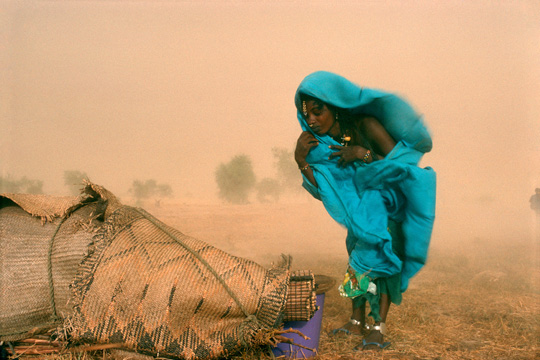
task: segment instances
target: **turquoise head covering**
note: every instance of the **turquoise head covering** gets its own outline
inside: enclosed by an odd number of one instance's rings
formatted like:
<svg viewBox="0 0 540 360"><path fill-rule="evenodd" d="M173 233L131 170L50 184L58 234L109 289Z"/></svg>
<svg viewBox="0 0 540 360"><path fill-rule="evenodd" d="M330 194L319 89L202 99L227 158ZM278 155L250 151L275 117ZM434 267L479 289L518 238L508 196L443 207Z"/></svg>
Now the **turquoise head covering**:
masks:
<svg viewBox="0 0 540 360"><path fill-rule="evenodd" d="M318 71L307 76L301 83L296 92L295 103L297 110L297 115L303 130L310 131L302 113L302 105L301 94L307 95L339 108L348 110L351 114L360 114L369 115L377 118L396 142L402 140L410 147L423 153L431 151L432 141L429 132L421 118L405 100L393 94L374 89L360 87L340 75L324 71Z"/></svg>
<svg viewBox="0 0 540 360"><path fill-rule="evenodd" d="M339 223L348 229L346 244L349 255L349 264L356 272L369 273L369 277L386 277L401 273L402 292L406 290L411 277L415 275L425 263L435 216L435 199L436 179L435 172L430 168L419 168L418 163L423 155L432 149L431 137L422 119L406 101L397 95L373 89L363 88L338 75L328 72L320 71L309 75L299 85L295 97L298 119L303 130L310 131L302 112L302 94L317 98L325 103L348 111L353 114L361 114L373 116L380 122L397 143L394 148L384 159L367 164L360 162L344 167L337 166L337 158L329 159L332 150L325 146L339 144L329 136L313 134L319 141L319 145L311 149L306 159L313 170L318 187L313 186L304 175L303 186L316 198L322 201L329 214ZM392 238L388 230L388 219L401 223L404 239L404 255L400 258L392 250Z"/></svg>

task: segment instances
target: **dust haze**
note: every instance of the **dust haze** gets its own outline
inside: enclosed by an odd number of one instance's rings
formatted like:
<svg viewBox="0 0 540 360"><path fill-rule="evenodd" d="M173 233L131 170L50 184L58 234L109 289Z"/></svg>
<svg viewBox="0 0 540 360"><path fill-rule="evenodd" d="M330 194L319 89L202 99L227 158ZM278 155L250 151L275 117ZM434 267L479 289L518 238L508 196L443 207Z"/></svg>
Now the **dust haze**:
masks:
<svg viewBox="0 0 540 360"><path fill-rule="evenodd" d="M532 239L537 223L528 201L540 183L540 5L534 1L416 1L412 2L240 1L5 1L0 4L0 69L1 175L43 180L46 194L66 194L62 172L77 169L122 198L127 196L133 180L152 178L172 186L175 195L170 204L190 204L201 216L174 224L182 231L210 238L203 225L220 218L200 209L208 204L213 211L239 211L238 225L224 222L230 236L246 230L241 223L258 214L265 222L250 235L267 244L274 236L289 237L295 252L307 248L299 239L310 240L310 251L344 251L344 233L306 193L270 206L273 215L265 214L263 204L219 208L214 173L219 164L238 154L250 155L258 179L276 176L271 150L274 146L292 150L300 132L293 101L296 88L305 75L320 69L336 72L363 86L379 88L404 95L424 116L433 134L434 149L423 158L421 166L432 166L438 174L437 220L432 243L442 246L457 240L492 239ZM276 211L294 207L296 217L280 218ZM302 236L307 226L317 239ZM329 247L327 237L339 239Z"/></svg>

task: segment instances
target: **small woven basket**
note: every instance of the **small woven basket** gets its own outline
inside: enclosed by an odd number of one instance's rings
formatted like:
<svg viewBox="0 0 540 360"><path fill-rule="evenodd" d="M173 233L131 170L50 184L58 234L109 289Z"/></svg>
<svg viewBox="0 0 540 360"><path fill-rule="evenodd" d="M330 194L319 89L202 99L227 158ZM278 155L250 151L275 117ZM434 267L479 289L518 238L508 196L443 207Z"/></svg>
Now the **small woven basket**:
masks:
<svg viewBox="0 0 540 360"><path fill-rule="evenodd" d="M290 277L289 289L284 312L284 321L307 321L311 319L318 308L316 305L316 287L314 274L308 270L294 271Z"/></svg>

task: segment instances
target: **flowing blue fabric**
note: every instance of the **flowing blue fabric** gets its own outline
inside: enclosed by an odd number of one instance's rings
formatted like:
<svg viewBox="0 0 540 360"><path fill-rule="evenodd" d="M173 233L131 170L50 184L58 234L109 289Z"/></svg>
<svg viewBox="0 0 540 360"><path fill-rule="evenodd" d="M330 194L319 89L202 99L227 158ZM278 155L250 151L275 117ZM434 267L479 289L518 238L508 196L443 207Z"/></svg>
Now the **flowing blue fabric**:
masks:
<svg viewBox="0 0 540 360"><path fill-rule="evenodd" d="M401 292L406 290L410 280L422 267L426 261L435 215L436 175L432 168L419 168L418 164L424 153L431 150L432 143L430 134L421 118L406 101L396 95L373 89L363 88L336 74L320 71L307 76L298 87L295 98L298 119L303 131L311 131L302 113L301 93L312 96L326 103L353 113L373 116L381 123L397 143L393 149L384 159L367 164L359 161L345 167L338 167L337 158L330 160L329 155L333 152L328 145L340 145L329 136L313 134L319 141L319 145L311 150L306 159L313 170L318 187L313 186L304 176L303 186L316 198L321 200L332 218L348 229L346 245L349 256L349 264L356 272L367 273L373 278L390 276L401 273ZM388 230L388 219L401 223L404 237L404 256L400 259L392 250L392 238Z"/></svg>

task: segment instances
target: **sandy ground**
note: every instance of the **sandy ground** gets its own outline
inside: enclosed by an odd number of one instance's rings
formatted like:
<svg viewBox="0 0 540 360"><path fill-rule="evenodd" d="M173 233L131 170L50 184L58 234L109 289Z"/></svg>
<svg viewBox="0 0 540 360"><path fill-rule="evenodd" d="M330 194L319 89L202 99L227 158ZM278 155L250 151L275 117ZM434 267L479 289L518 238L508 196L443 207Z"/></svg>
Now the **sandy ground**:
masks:
<svg viewBox="0 0 540 360"><path fill-rule="evenodd" d="M382 358L394 359L531 359L540 357L540 289L539 244L537 239L527 231L520 232L513 228L515 221L508 225L513 230L508 233L497 227L496 221L475 228L474 224L442 224L434 233L427 264L412 281L401 305L391 308L388 323L390 331L388 338L393 343ZM309 269L315 273L329 275L339 281L347 265L345 242L346 231L330 218L321 203L314 199L302 197L288 203L233 205L224 204L162 203L160 207L150 204L144 207L158 218L188 235L198 238L234 255L251 259L264 266L269 266L283 254L293 255L293 269ZM361 355L351 349L362 340L358 337L337 338L331 335L332 330L346 322L350 316L350 301L340 297L336 288L326 292L319 359L356 359ZM380 359L382 355L363 352L361 358Z"/></svg>
<svg viewBox="0 0 540 360"><path fill-rule="evenodd" d="M350 316L350 300L340 297L336 287L326 292L318 356L319 360L342 359L471 359L540 359L540 293L539 240L528 231L518 232L519 223L512 221L506 226L499 227L495 219L488 223L476 228L472 222L467 224L441 222L434 233L427 264L411 282L401 305L392 307L387 321L389 332L386 340L393 342L390 348L381 353L353 351L354 346L362 342L359 336L333 336L331 331L347 322ZM157 218L188 235L204 241L233 255L250 259L266 267L280 260L282 254L293 255L292 270L308 270L340 280L347 266L345 243L346 231L331 219L320 202L307 196L292 200L266 204L256 203L241 205L179 201L148 202L142 206ZM271 359L262 355L242 354L237 359ZM99 358L116 358L99 352ZM512 228L509 233L502 228Z"/></svg>

